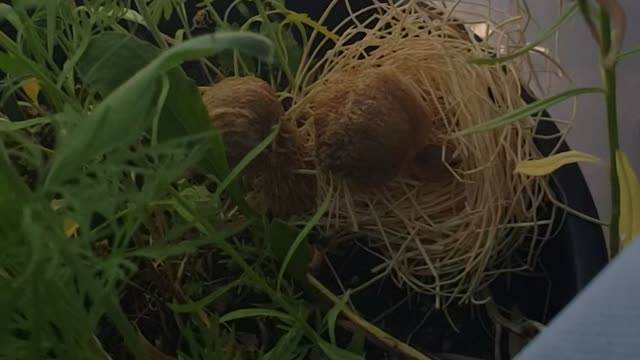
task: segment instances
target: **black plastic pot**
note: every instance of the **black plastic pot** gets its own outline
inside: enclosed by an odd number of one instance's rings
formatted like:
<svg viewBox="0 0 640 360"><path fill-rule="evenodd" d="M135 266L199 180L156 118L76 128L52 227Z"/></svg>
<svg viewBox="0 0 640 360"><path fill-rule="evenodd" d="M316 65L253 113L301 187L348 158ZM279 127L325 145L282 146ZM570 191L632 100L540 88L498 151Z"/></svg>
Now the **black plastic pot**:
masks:
<svg viewBox="0 0 640 360"><path fill-rule="evenodd" d="M558 209L555 236L547 240L541 252L540 266L529 274L511 274L497 279L492 287L498 303L511 308L515 306L531 319L546 323L562 309L607 263L607 253L602 230L599 226ZM451 313L463 321L458 333L452 329L445 314L437 311L431 313L425 325L424 316L433 305L430 299L407 299L406 292L387 281L352 298L353 302L360 312L373 321L379 314L393 308L393 312L381 323L375 323L395 336L422 350L439 352L444 351L477 356L492 356L493 341L484 325L482 315L472 316L468 307ZM580 168L576 164L564 166L552 175L552 188L563 203L581 213L599 218L590 193ZM356 286L372 276L368 270L376 265L377 259L354 247L334 259L334 265L344 279L352 279L353 283L344 286ZM331 0L286 0L287 7L294 11L308 14L313 20L319 20ZM340 0L324 24L332 29L349 15L344 2ZM195 62L185 65L186 71L201 85L208 83ZM551 135L559 131L553 122L541 121L535 131L540 135ZM536 139L536 145L543 154L549 154L559 141ZM356 11L371 4L373 0L350 0L351 10ZM187 5L189 18L195 16L197 1L188 0ZM329 274L322 277L331 289L341 290ZM167 24L163 30L170 34L182 26L176 22ZM528 102L536 100L527 90L523 88L523 99ZM216 2L217 9L225 9L231 1ZM243 19L239 13L233 12L231 18L241 23ZM568 145L563 142L560 146L560 151L569 150ZM365 19L369 14L361 14ZM550 117L545 112L542 117Z"/></svg>

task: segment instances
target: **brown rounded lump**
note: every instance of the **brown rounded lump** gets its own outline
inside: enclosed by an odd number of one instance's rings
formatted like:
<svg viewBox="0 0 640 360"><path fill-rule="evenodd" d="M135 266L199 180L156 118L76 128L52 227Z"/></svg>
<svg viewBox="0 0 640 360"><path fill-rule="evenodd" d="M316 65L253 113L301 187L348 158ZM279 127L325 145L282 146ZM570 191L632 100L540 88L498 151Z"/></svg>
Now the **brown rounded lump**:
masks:
<svg viewBox="0 0 640 360"><path fill-rule="evenodd" d="M362 71L354 70L332 75L318 91L310 93L311 101L310 106L315 127L316 137L316 153L321 169L344 178L350 182L366 187L379 186L398 176L424 144L429 129L427 112L419 91L390 67L381 67Z"/></svg>
<svg viewBox="0 0 640 360"><path fill-rule="evenodd" d="M257 146L273 131L273 127L278 124L284 112L275 92L268 83L260 79L252 77L230 77L222 80L203 92L202 97L212 124L221 131L229 164L232 167L238 164L244 156ZM260 163L254 160L254 164Z"/></svg>

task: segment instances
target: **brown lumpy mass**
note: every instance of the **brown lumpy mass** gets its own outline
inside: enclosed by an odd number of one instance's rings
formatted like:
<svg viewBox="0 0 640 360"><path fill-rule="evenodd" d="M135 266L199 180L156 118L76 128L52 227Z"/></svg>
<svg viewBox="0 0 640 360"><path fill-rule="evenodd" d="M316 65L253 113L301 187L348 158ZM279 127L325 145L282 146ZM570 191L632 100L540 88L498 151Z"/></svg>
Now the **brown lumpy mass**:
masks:
<svg viewBox="0 0 640 360"><path fill-rule="evenodd" d="M225 145L227 156L230 166L237 165L242 158L268 136L273 129L274 125L278 124L284 112L275 92L269 84L261 79L250 77L228 77L203 92L203 101L207 109L212 124L221 131Z"/></svg>
<svg viewBox="0 0 640 360"><path fill-rule="evenodd" d="M316 131L316 154L321 168L357 184L367 186L379 186L396 177L422 147L428 130L428 116L424 103L418 90L391 68L382 67L363 71L353 70L332 76L320 92L310 94L311 108Z"/></svg>

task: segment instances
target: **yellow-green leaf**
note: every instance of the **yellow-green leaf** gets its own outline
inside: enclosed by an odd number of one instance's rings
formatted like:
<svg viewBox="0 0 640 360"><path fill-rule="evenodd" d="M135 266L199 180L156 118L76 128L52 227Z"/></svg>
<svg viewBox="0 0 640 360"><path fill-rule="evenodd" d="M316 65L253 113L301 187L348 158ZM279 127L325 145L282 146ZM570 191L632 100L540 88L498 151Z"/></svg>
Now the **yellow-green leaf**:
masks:
<svg viewBox="0 0 640 360"><path fill-rule="evenodd" d="M288 12L285 19L293 23L299 23L307 25L333 41L336 42L340 39L336 34L332 32L325 26L313 20L306 14L299 13L295 12Z"/></svg>
<svg viewBox="0 0 640 360"><path fill-rule="evenodd" d="M517 164L514 173L532 176L543 176L548 175L564 165L580 162L589 162L602 163L602 161L595 156L574 150L560 153L541 159L523 161Z"/></svg>
<svg viewBox="0 0 640 360"><path fill-rule="evenodd" d="M56 211L61 208L65 205L65 201L61 199L55 199L50 202L50 207L55 211Z"/></svg>
<svg viewBox="0 0 640 360"><path fill-rule="evenodd" d="M38 98L41 88L40 84L36 78L30 78L22 82L21 86L25 94L33 106L37 109L39 108L39 102Z"/></svg>
<svg viewBox="0 0 640 360"><path fill-rule="evenodd" d="M79 228L79 224L71 217L65 217L63 221L63 230L66 236L70 238L77 236L77 232ZM65 201L62 199L55 199L50 202L50 207L55 211L65 206Z"/></svg>
<svg viewBox="0 0 640 360"><path fill-rule="evenodd" d="M616 154L617 169L620 188L620 210L619 231L622 247L626 247L632 242L633 238L640 234L640 183L637 175L623 152L619 151Z"/></svg>
<svg viewBox="0 0 640 360"><path fill-rule="evenodd" d="M64 219L63 228L65 235L70 238L73 237L77 236L77 232L79 228L79 224L73 219L69 217L65 217Z"/></svg>

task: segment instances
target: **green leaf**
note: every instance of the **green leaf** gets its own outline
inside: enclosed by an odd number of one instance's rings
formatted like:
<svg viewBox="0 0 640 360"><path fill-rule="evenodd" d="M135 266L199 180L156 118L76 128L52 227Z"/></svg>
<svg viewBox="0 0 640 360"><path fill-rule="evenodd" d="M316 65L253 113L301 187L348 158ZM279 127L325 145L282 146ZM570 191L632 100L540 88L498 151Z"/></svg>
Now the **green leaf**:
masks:
<svg viewBox="0 0 640 360"><path fill-rule="evenodd" d="M307 351L306 347L303 346L302 341L304 336L303 325L300 323L296 323L285 335L280 338L276 344L263 358L263 360L272 360L295 359Z"/></svg>
<svg viewBox="0 0 640 360"><path fill-rule="evenodd" d="M470 128L468 128L453 134L449 136L453 138L483 132L501 127L524 119L530 116L546 109L551 106L562 102L573 97L584 94L595 93L603 93L602 88L578 88L563 92L559 94L540 100L534 102L491 120Z"/></svg>
<svg viewBox="0 0 640 360"><path fill-rule="evenodd" d="M22 76L28 74L29 72L28 68L23 62L7 53L0 51L0 70L4 72L9 75L16 77Z"/></svg>
<svg viewBox="0 0 640 360"><path fill-rule="evenodd" d="M572 150L552 155L541 159L521 161L516 166L514 173L517 174L522 174L532 176L543 176L548 175L564 165L580 162L602 163L602 161L595 156L581 152Z"/></svg>
<svg viewBox="0 0 640 360"><path fill-rule="evenodd" d="M621 53L617 56L617 61L621 61L627 58L628 57L634 56L640 54L640 48L634 48L629 50L628 50Z"/></svg>
<svg viewBox="0 0 640 360"><path fill-rule="evenodd" d="M478 58L470 60L471 63L480 64L498 64L503 63L523 55L527 53L539 45L551 36L554 35L558 28L562 25L576 13L578 9L578 4L574 3L573 5L568 7L566 11L548 28L537 39L525 46L507 55L493 58Z"/></svg>
<svg viewBox="0 0 640 360"><path fill-rule="evenodd" d="M332 345L336 345L335 329L336 325L337 318L339 314L344 308L346 304L349 300L350 295L348 291L344 295L341 300L330 309L327 314L327 321L330 340Z"/></svg>
<svg viewBox="0 0 640 360"><path fill-rule="evenodd" d="M193 240L189 241L184 241L174 244L163 243L142 247L131 251L126 254L127 257L142 257L154 259L166 258L167 257L189 254L195 252L199 247L208 243L208 241L196 241Z"/></svg>
<svg viewBox="0 0 640 360"><path fill-rule="evenodd" d="M232 170L229 174L222 182L218 187L214 196L215 198L219 198L224 191L231 185L245 168L256 158L273 142L279 131L279 127L276 127L271 133L254 148L245 155L242 159Z"/></svg>
<svg viewBox="0 0 640 360"><path fill-rule="evenodd" d="M3 93L3 91L0 91L0 111L4 116L0 121L0 132L5 131L12 131L8 130L11 126L6 123L11 124L21 122L25 119L25 115L22 110L20 106L15 92L11 93Z"/></svg>
<svg viewBox="0 0 640 360"><path fill-rule="evenodd" d="M288 250L286 255L283 261L279 272L278 279L278 288L280 287L280 283L284 274L296 252L299 247L305 242L308 247L308 243L305 241L307 236L310 232L320 220L321 218L327 210L330 204L332 196L331 192L324 200L317 211L311 219L307 223L300 233L297 236L293 243ZM306 267L302 274L306 274Z"/></svg>
<svg viewBox="0 0 640 360"><path fill-rule="evenodd" d="M19 177L8 158L5 152L4 145L0 141L0 220L0 239L8 239L10 234L20 231L22 218L23 204L28 201L29 190L24 183Z"/></svg>
<svg viewBox="0 0 640 360"><path fill-rule="evenodd" d="M267 239L277 259L283 264L289 251L295 243L298 235L298 230L287 224L279 220L275 219L270 225L267 234ZM306 278L307 268L310 260L311 252L310 246L307 241L302 241L291 258L286 268L287 273L295 279L303 282Z"/></svg>
<svg viewBox="0 0 640 360"><path fill-rule="evenodd" d="M199 312L207 306L215 301L235 287L239 286L243 281L242 279L238 279L230 283L217 289L211 293L200 300L184 304L166 304L174 311L180 313L192 313Z"/></svg>
<svg viewBox="0 0 640 360"><path fill-rule="evenodd" d="M57 183L75 174L82 164L114 148L127 145L138 138L149 126L155 116L159 116L157 109L163 102L159 101L168 83L166 76L161 77L155 74L151 74L136 81L129 81L115 91L101 103L97 106L93 113L85 119L63 139L61 144L56 150L48 176L45 184Z"/></svg>
<svg viewBox="0 0 640 360"><path fill-rule="evenodd" d="M234 49L269 62L273 61L273 48L271 42L264 36L248 32L217 32L212 34L199 36L184 42L166 51L156 61L156 65L160 69L167 69L178 65L185 61L211 56L227 49Z"/></svg>
<svg viewBox="0 0 640 360"><path fill-rule="evenodd" d="M29 78L24 80L21 84L21 88L24 93L27 97L31 104L37 108L39 108L39 96L41 89L40 84L36 78Z"/></svg>
<svg viewBox="0 0 640 360"><path fill-rule="evenodd" d="M15 11L10 5L2 3L0 6L0 23L6 19L19 33L22 29L22 24L18 15Z"/></svg>
<svg viewBox="0 0 640 360"><path fill-rule="evenodd" d="M124 10L124 14L122 15L122 19L127 20L140 25L147 27L147 23L145 22L144 18L141 14L134 10L126 8L128 9ZM107 8L100 6L96 8L94 7L78 6L75 11L85 11L92 15L99 14L103 16L108 16L110 17L114 15L114 10L112 9L107 11L106 12Z"/></svg>
<svg viewBox="0 0 640 360"><path fill-rule="evenodd" d="M52 117L43 117L37 118L16 122L4 120L0 119L0 132L11 132L29 128L38 126L50 123L52 121Z"/></svg>
<svg viewBox="0 0 640 360"><path fill-rule="evenodd" d="M310 27L315 31L316 31L335 42L339 41L339 36L332 32L325 26L313 20L306 14L288 11L286 15L286 20L295 23L300 24L304 24Z"/></svg>
<svg viewBox="0 0 640 360"><path fill-rule="evenodd" d="M361 329L357 328L354 333L350 343L346 349L355 354L365 354L366 334Z"/></svg>
<svg viewBox="0 0 640 360"><path fill-rule="evenodd" d="M229 173L221 137L211 125L199 92L195 84L181 69L176 67L185 61L213 55L226 49L235 49L267 59L272 57L271 43L265 38L251 33L221 32L194 38L164 52L150 44L131 36L118 33L103 33L92 41L78 65L80 75L85 85L102 96L106 96L127 83L147 77L154 73L168 72L170 87L168 98L159 120L158 136L161 141L189 135L208 133L212 134L208 151L205 156L203 165L220 180L226 178ZM229 191L236 202L246 209L238 184L234 182Z"/></svg>
<svg viewBox="0 0 640 360"><path fill-rule="evenodd" d="M622 151L616 151L616 158L618 174L618 179L620 186L620 209L619 232L623 248L631 244L634 238L640 235L640 182L636 173L625 155Z"/></svg>
<svg viewBox="0 0 640 360"><path fill-rule="evenodd" d="M355 354L343 349L341 349L331 344L320 338L318 341L318 345L329 360L364 360L364 357Z"/></svg>
<svg viewBox="0 0 640 360"><path fill-rule="evenodd" d="M252 308L247 309L242 309L233 311L226 314L218 319L222 323L227 322L235 320L257 317L271 317L276 318L282 321L287 324L291 324L295 323L295 319L291 316L283 312L275 310L270 309Z"/></svg>

